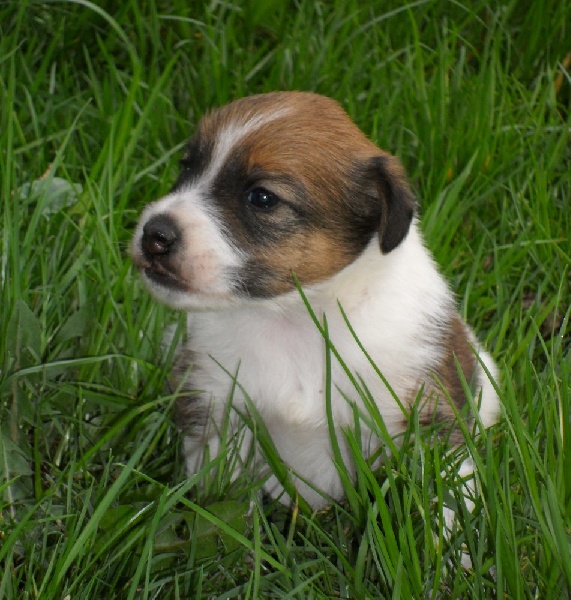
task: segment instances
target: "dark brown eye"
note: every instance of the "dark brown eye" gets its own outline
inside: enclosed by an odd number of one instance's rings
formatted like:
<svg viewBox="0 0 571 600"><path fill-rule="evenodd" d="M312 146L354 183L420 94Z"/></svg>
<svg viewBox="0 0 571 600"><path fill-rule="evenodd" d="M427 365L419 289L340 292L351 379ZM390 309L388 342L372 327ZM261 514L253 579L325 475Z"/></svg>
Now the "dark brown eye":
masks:
<svg viewBox="0 0 571 600"><path fill-rule="evenodd" d="M278 196L264 188L254 188L246 193L246 201L254 207L258 209L267 210L274 208L279 202Z"/></svg>
<svg viewBox="0 0 571 600"><path fill-rule="evenodd" d="M193 170L196 166L196 159L188 155L179 160L179 166L181 170Z"/></svg>

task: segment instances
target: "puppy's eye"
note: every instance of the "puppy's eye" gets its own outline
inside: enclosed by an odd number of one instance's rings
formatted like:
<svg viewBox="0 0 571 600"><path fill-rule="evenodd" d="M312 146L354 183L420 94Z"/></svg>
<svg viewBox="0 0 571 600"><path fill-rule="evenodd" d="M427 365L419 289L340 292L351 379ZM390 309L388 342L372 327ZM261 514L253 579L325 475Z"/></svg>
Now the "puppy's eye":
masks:
<svg viewBox="0 0 571 600"><path fill-rule="evenodd" d="M266 210L274 208L279 202L278 196L264 188L254 188L246 193L246 199L247 202L256 208Z"/></svg>
<svg viewBox="0 0 571 600"><path fill-rule="evenodd" d="M190 170L194 167L194 163L193 159L189 156L186 156L181 159L180 158L179 165L181 170Z"/></svg>

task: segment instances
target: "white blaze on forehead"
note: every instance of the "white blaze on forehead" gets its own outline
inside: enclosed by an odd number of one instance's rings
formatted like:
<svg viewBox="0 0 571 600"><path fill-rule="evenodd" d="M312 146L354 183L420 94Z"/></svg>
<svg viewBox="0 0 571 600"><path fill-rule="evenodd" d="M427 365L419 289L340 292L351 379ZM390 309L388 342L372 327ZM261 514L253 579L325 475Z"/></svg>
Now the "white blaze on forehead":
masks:
<svg viewBox="0 0 571 600"><path fill-rule="evenodd" d="M269 122L276 120L288 114L290 111L287 107L282 107L269 112L262 112L242 122L237 118L231 123L220 129L217 134L211 161L197 183L197 187L201 187L210 183L221 169L231 152L240 142L245 137Z"/></svg>

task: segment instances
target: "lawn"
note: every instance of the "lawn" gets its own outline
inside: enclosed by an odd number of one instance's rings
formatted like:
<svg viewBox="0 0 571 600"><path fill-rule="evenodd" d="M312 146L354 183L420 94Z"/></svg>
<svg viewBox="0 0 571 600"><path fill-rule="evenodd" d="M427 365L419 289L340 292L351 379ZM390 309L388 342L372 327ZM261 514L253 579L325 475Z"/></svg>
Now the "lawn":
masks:
<svg viewBox="0 0 571 600"><path fill-rule="evenodd" d="M35 1L0 3L0 532L0 599L261 598L508 598L567 599L571 593L571 148L571 4L563 1L391 0L134 1ZM204 111L240 96L278 89L312 90L336 98L373 141L402 158L420 203L426 242L455 291L460 309L501 366L502 421L451 454L412 418L408 433L395 445L384 437L382 419L370 414L381 440L394 449L377 473L356 456L358 476L345 501L314 515L297 506L293 511L261 501L262 478L228 479L230 456L185 479L180 453L180 436L171 420L174 397L165 382L172 353L160 348L164 329L185 317L155 304L143 288L127 256L130 238L142 206L166 193L174 181L183 143ZM475 456L480 493L474 515L459 504L461 484L442 477L468 450ZM447 541L437 526L440 501L458 504L458 531ZM472 569L459 566L462 550L471 556Z"/></svg>

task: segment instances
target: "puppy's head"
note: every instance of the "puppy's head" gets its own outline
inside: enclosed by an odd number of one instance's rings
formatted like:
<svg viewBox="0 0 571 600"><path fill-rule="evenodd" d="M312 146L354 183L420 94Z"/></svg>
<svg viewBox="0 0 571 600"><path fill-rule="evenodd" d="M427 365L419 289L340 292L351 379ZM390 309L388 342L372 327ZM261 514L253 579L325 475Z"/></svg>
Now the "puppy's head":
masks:
<svg viewBox="0 0 571 600"><path fill-rule="evenodd" d="M170 194L145 208L133 239L132 256L151 292L159 299L176 308L211 307L232 303L242 298L269 298L294 290L293 272L304 287L330 278L357 258L374 236L378 236L381 253L389 253L406 237L414 211L414 201L399 162L369 141L334 100L310 93L285 92L255 96L236 101L204 117L182 160L180 175Z"/></svg>

